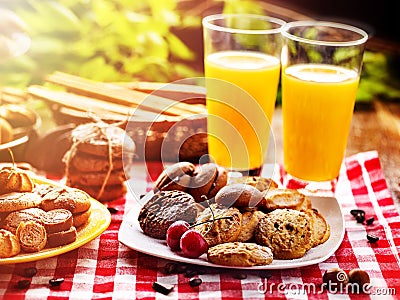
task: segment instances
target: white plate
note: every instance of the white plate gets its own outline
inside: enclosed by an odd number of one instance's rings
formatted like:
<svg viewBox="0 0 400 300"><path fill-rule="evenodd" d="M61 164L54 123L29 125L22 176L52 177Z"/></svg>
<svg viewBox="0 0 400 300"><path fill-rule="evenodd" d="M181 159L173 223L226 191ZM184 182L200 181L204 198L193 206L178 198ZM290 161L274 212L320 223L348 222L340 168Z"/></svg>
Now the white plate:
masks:
<svg viewBox="0 0 400 300"><path fill-rule="evenodd" d="M312 207L317 209L326 219L330 226L331 230L330 238L323 244L309 250L302 258L290 260L284 260L274 259L271 264L262 266L244 267L232 267L214 264L207 261L206 254L196 259L187 258L182 256L177 253L171 251L164 240L155 239L145 235L141 229L138 220L138 216L140 208L139 205L132 209L124 218L120 228L118 238L121 243L134 250L157 257L175 261L211 267L245 269L264 269L268 270L293 268L312 265L323 261L330 257L337 249L340 245L344 237L345 228L344 225L344 219L339 204L335 198L331 197L315 197L310 197L312 203Z"/></svg>

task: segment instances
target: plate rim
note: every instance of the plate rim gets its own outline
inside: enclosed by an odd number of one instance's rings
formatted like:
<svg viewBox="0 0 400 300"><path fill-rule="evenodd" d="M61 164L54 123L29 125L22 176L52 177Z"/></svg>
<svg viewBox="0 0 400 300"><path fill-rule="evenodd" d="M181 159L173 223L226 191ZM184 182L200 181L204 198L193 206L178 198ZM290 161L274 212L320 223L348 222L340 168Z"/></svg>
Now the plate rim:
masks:
<svg viewBox="0 0 400 300"><path fill-rule="evenodd" d="M107 229L111 223L112 218L110 213L104 205L94 198L90 197L91 206L92 212L88 222L83 229L90 224L92 215L94 211L100 211L104 219L102 219L104 222L95 228L95 230L88 234L79 237L79 230L78 232L78 236L76 241L66 245L58 247L53 248L45 249L41 251L32 253L23 253L23 256L17 255L12 257L6 258L0 258L0 265L4 265L11 264L31 262L53 257L69 252L78 248L93 240L103 233ZM42 184L53 185L57 187L67 187L60 183L47 179L32 176L33 181L37 184Z"/></svg>
<svg viewBox="0 0 400 300"><path fill-rule="evenodd" d="M273 264L258 266L244 267L228 266L215 264L203 259L193 259L184 257L174 253L174 257L168 256L161 253L149 251L142 251L144 249L132 247L132 245L124 239L123 230L135 230L144 236L151 238L147 236L136 227L138 211L134 210L139 208L136 204L123 218L118 234L118 241L127 247L133 250L152 256L167 260L196 265L200 265L205 267L209 267L231 269L258 270L265 270L288 269L308 266L320 263L324 261L334 254L338 248L339 248L343 241L345 233L345 221L341 205L339 203L336 197L330 196L308 196L313 204L314 201L324 201L328 198L335 202L340 213L340 219L341 231L334 246L322 256L311 260L300 260L303 258L288 260L277 260L283 263L279 264ZM128 221L130 217L134 221ZM318 246L313 249L316 249L320 246ZM135 226L136 228L130 228Z"/></svg>

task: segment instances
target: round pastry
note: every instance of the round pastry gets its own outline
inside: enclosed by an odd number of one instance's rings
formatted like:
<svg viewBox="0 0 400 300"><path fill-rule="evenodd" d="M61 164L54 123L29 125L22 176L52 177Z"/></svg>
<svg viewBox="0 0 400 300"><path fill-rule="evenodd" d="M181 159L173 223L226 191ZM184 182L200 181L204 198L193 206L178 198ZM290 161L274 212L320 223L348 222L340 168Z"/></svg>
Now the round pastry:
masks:
<svg viewBox="0 0 400 300"><path fill-rule="evenodd" d="M61 208L69 210L73 214L81 212L88 210L91 206L90 197L87 193L79 189L73 188L69 188L59 187L49 192L43 197L41 201L40 206L43 210L48 211Z"/></svg>
<svg viewBox="0 0 400 300"><path fill-rule="evenodd" d="M196 168L194 175L191 179L190 188L188 192L194 197L197 202L204 202L204 197L212 201L209 202L215 202L214 198L218 191L226 185L228 180L228 173L226 169L222 167L216 165L212 163L200 165Z"/></svg>
<svg viewBox="0 0 400 300"><path fill-rule="evenodd" d="M32 221L28 221L26 222L21 222L16 231L16 235L20 244L21 249L27 252L37 252L41 250L46 246L47 240L47 234L44 226L36 222Z"/></svg>
<svg viewBox="0 0 400 300"><path fill-rule="evenodd" d="M19 254L20 250L20 246L17 237L12 233L4 229L0 229L0 258L8 258L16 255Z"/></svg>
<svg viewBox="0 0 400 300"><path fill-rule="evenodd" d="M199 166L195 167L192 163L186 162L179 162L168 167L162 172L155 182L155 191L162 190L178 190L187 192L192 195L196 202L201 202L204 200L201 196L205 196L208 200L214 197L220 189L226 185L228 180L228 172L223 168L213 163L200 164Z"/></svg>
<svg viewBox="0 0 400 300"><path fill-rule="evenodd" d="M199 214L196 220L196 224L205 223L200 225L194 227L194 229L198 231L203 235L210 247L219 244L236 241L241 231L242 215L238 209L233 207L228 208L224 206L220 205L214 203L209 207ZM213 222L203 223L207 221L213 220L213 213L215 218L226 217L223 219L216 220Z"/></svg>
<svg viewBox="0 0 400 300"><path fill-rule="evenodd" d="M51 210L46 213L43 219L43 224L46 230L47 234L51 234L57 232L68 230L73 224L73 221L72 214L69 210L63 209L53 209L55 210Z"/></svg>
<svg viewBox="0 0 400 300"><path fill-rule="evenodd" d="M182 220L191 223L196 219L197 211L196 203L190 194L180 191L160 191L153 196L141 209L138 218L139 223L141 228L146 235L159 239L165 239L168 228L172 223L178 220Z"/></svg>
<svg viewBox="0 0 400 300"><path fill-rule="evenodd" d="M12 141L13 137L13 131L12 127L9 122L5 119L1 117L0 118L0 144L6 143Z"/></svg>
<svg viewBox="0 0 400 300"><path fill-rule="evenodd" d="M102 156L108 158L110 146L112 151L112 156L121 158L123 153L130 153L134 154L135 150L135 143L126 134L125 129L102 122L97 122L95 123L88 123L80 125L72 131L72 138L74 143L76 143L78 151L89 154L89 155Z"/></svg>
<svg viewBox="0 0 400 300"><path fill-rule="evenodd" d="M18 168L12 167L3 167L0 171L0 195L13 192L31 192L34 187L34 183L27 172Z"/></svg>
<svg viewBox="0 0 400 300"><path fill-rule="evenodd" d="M302 257L313 245L312 232L313 228L312 217L307 213L300 211L288 209L277 209L265 215L259 222L255 232L255 238L257 243L271 248L272 251L275 258L284 259L293 259Z"/></svg>
<svg viewBox="0 0 400 300"><path fill-rule="evenodd" d="M27 208L29 209L25 209L12 212L8 214L3 223L3 228L15 234L18 227L21 222L34 221L40 224L43 224L46 213L45 211L39 208Z"/></svg>
<svg viewBox="0 0 400 300"><path fill-rule="evenodd" d="M218 166L217 167L217 177L215 178L210 190L209 189L208 195L208 199L214 198L220 189L222 189L227 184L228 180L228 172L225 168Z"/></svg>
<svg viewBox="0 0 400 300"><path fill-rule="evenodd" d="M79 213L73 214L73 226L77 228L87 223L90 217L91 213L91 208L87 209L89 210Z"/></svg>
<svg viewBox="0 0 400 300"><path fill-rule="evenodd" d="M165 168L154 183L155 191L162 190L160 191L174 190L187 191L190 185L191 178L195 170L195 166L191 163L187 162L179 162Z"/></svg>
<svg viewBox="0 0 400 300"><path fill-rule="evenodd" d="M231 242L217 245L212 247L208 249L207 257L209 261L216 264L228 266L243 267L248 267L262 265L267 265L273 262L273 255L270 248L253 243Z"/></svg>
<svg viewBox="0 0 400 300"><path fill-rule="evenodd" d="M190 187L188 192L192 195L197 202L203 201L202 196L204 196L208 199L212 198L216 195L219 190L227 184L228 176L227 171L223 168L213 163L206 163L198 166L195 171L192 178L191 177Z"/></svg>
<svg viewBox="0 0 400 300"><path fill-rule="evenodd" d="M50 248L62 246L68 244L69 244L75 241L77 237L77 233L76 228L73 226L66 230L53 233L47 235L47 242L46 247Z"/></svg>
<svg viewBox="0 0 400 300"><path fill-rule="evenodd" d="M0 212L11 212L34 207L38 207L41 202L42 198L38 194L30 192L15 192L6 194L0 196Z"/></svg>
<svg viewBox="0 0 400 300"><path fill-rule="evenodd" d="M267 178L258 176L243 176L241 177L236 177L230 178L229 183L230 184L246 184L251 185L258 189L261 192L265 192L269 190L270 189L274 189L278 188L278 184L273 180L271 178Z"/></svg>
<svg viewBox="0 0 400 300"><path fill-rule="evenodd" d="M208 197L209 193L216 178L218 173L217 169L217 165L211 163L199 165L192 177L190 183L190 187L188 191L194 198L198 202L202 202L202 196Z"/></svg>
<svg viewBox="0 0 400 300"><path fill-rule="evenodd" d="M264 199L263 195L259 190L254 187L250 185L244 184L233 184L225 186L219 190L215 197L215 202L228 207L232 206L239 207L249 207L264 206L265 199Z"/></svg>

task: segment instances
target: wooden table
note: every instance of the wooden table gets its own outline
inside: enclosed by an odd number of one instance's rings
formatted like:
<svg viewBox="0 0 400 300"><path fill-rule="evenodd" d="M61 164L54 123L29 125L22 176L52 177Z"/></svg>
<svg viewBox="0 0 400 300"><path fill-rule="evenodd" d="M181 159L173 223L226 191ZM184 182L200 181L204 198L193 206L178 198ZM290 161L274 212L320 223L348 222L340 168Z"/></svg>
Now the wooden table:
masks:
<svg viewBox="0 0 400 300"><path fill-rule="evenodd" d="M362 105L357 105L354 113L346 151L346 156L365 151L373 150L377 150L379 155L382 168L388 185L397 208L400 210L400 103L376 101L374 103ZM275 136L277 161L281 163L283 161L282 140L282 113L279 106L275 111L272 125Z"/></svg>

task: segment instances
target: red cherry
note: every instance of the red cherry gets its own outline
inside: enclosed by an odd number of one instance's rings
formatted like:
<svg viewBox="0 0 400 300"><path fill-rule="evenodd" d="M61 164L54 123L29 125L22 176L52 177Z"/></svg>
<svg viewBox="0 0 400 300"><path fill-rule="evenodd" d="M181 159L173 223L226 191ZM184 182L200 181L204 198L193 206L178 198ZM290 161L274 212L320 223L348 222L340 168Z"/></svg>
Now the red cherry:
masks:
<svg viewBox="0 0 400 300"><path fill-rule="evenodd" d="M207 252L208 248L208 244L207 242L201 233L192 229L188 229L182 236L180 240L180 248L181 248L184 255L185 256L191 258L197 258L202 255L202 254Z"/></svg>
<svg viewBox="0 0 400 300"><path fill-rule="evenodd" d="M167 245L169 246L172 251L178 251L181 249L180 246L180 241L181 237L185 232L189 230L189 223L186 223L188 222L181 220L177 220L179 221L176 221L170 225L167 231L166 238Z"/></svg>

